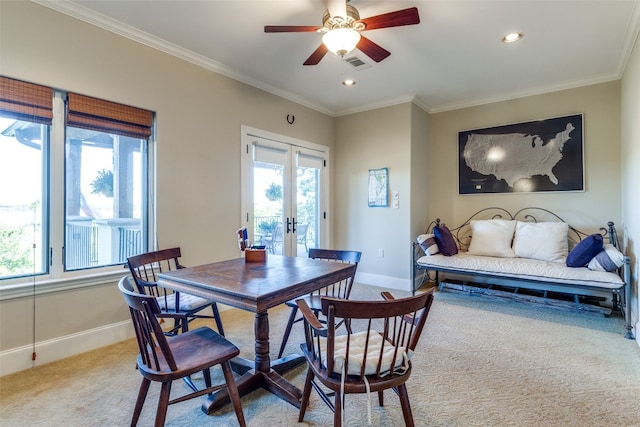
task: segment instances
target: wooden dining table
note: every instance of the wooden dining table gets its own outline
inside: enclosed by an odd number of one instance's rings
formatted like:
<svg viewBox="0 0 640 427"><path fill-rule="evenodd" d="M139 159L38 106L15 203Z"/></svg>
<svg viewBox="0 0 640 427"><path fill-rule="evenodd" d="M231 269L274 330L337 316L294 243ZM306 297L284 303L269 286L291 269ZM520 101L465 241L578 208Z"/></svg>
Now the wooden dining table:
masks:
<svg viewBox="0 0 640 427"><path fill-rule="evenodd" d="M299 408L302 394L301 390L281 375L305 360L300 355L291 355L271 361L270 353L268 310L291 300L355 275L356 266L352 264L330 262L307 258L281 256L268 254L266 262L245 262L244 257L166 272L158 274L158 285L164 287L214 300L219 303L254 312L255 360L251 361L240 358L233 359L235 371L243 373L236 382L241 396L258 388L263 388ZM230 401L225 388L208 397L202 408L208 415Z"/></svg>

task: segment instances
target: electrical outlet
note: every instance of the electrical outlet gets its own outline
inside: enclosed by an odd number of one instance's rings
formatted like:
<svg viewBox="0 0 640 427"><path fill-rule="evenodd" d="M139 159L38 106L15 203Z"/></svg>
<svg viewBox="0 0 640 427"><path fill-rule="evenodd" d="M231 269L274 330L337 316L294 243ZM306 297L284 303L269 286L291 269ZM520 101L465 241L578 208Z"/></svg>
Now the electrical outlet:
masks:
<svg viewBox="0 0 640 427"><path fill-rule="evenodd" d="M379 258L383 258L384 256L384 249L378 249L378 256Z"/></svg>

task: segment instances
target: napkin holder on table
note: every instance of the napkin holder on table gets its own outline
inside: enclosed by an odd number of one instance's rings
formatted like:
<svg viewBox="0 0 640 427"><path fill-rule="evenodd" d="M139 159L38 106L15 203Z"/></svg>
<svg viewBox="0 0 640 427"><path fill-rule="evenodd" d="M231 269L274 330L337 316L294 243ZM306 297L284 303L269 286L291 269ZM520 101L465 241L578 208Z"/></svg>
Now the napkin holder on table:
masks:
<svg viewBox="0 0 640 427"><path fill-rule="evenodd" d="M260 262L264 263L267 259L267 250L263 248L261 249L248 248L244 250L245 256L245 262Z"/></svg>

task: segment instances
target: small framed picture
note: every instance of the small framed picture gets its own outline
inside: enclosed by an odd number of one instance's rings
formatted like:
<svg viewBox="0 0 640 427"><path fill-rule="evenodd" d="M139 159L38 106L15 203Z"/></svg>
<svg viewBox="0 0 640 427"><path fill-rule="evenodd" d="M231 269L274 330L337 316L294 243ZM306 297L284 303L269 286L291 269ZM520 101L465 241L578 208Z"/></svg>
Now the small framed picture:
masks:
<svg viewBox="0 0 640 427"><path fill-rule="evenodd" d="M379 169L369 169L368 188L368 207L388 207L388 168L381 168Z"/></svg>

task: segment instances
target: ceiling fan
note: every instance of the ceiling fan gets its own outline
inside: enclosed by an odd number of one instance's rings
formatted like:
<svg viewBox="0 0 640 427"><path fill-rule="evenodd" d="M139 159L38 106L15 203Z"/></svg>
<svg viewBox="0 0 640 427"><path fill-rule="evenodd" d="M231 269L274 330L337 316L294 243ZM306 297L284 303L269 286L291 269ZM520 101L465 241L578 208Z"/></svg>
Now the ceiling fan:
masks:
<svg viewBox="0 0 640 427"><path fill-rule="evenodd" d="M376 62L380 62L390 55L390 52L362 35L362 31L417 24L421 21L416 7L399 10L361 19L358 10L347 2L350 0L327 0L327 8L324 13L321 26L286 26L269 25L264 27L265 33L293 32L314 32L323 33L322 43L307 59L303 65L317 65L329 50L342 58L356 47Z"/></svg>

